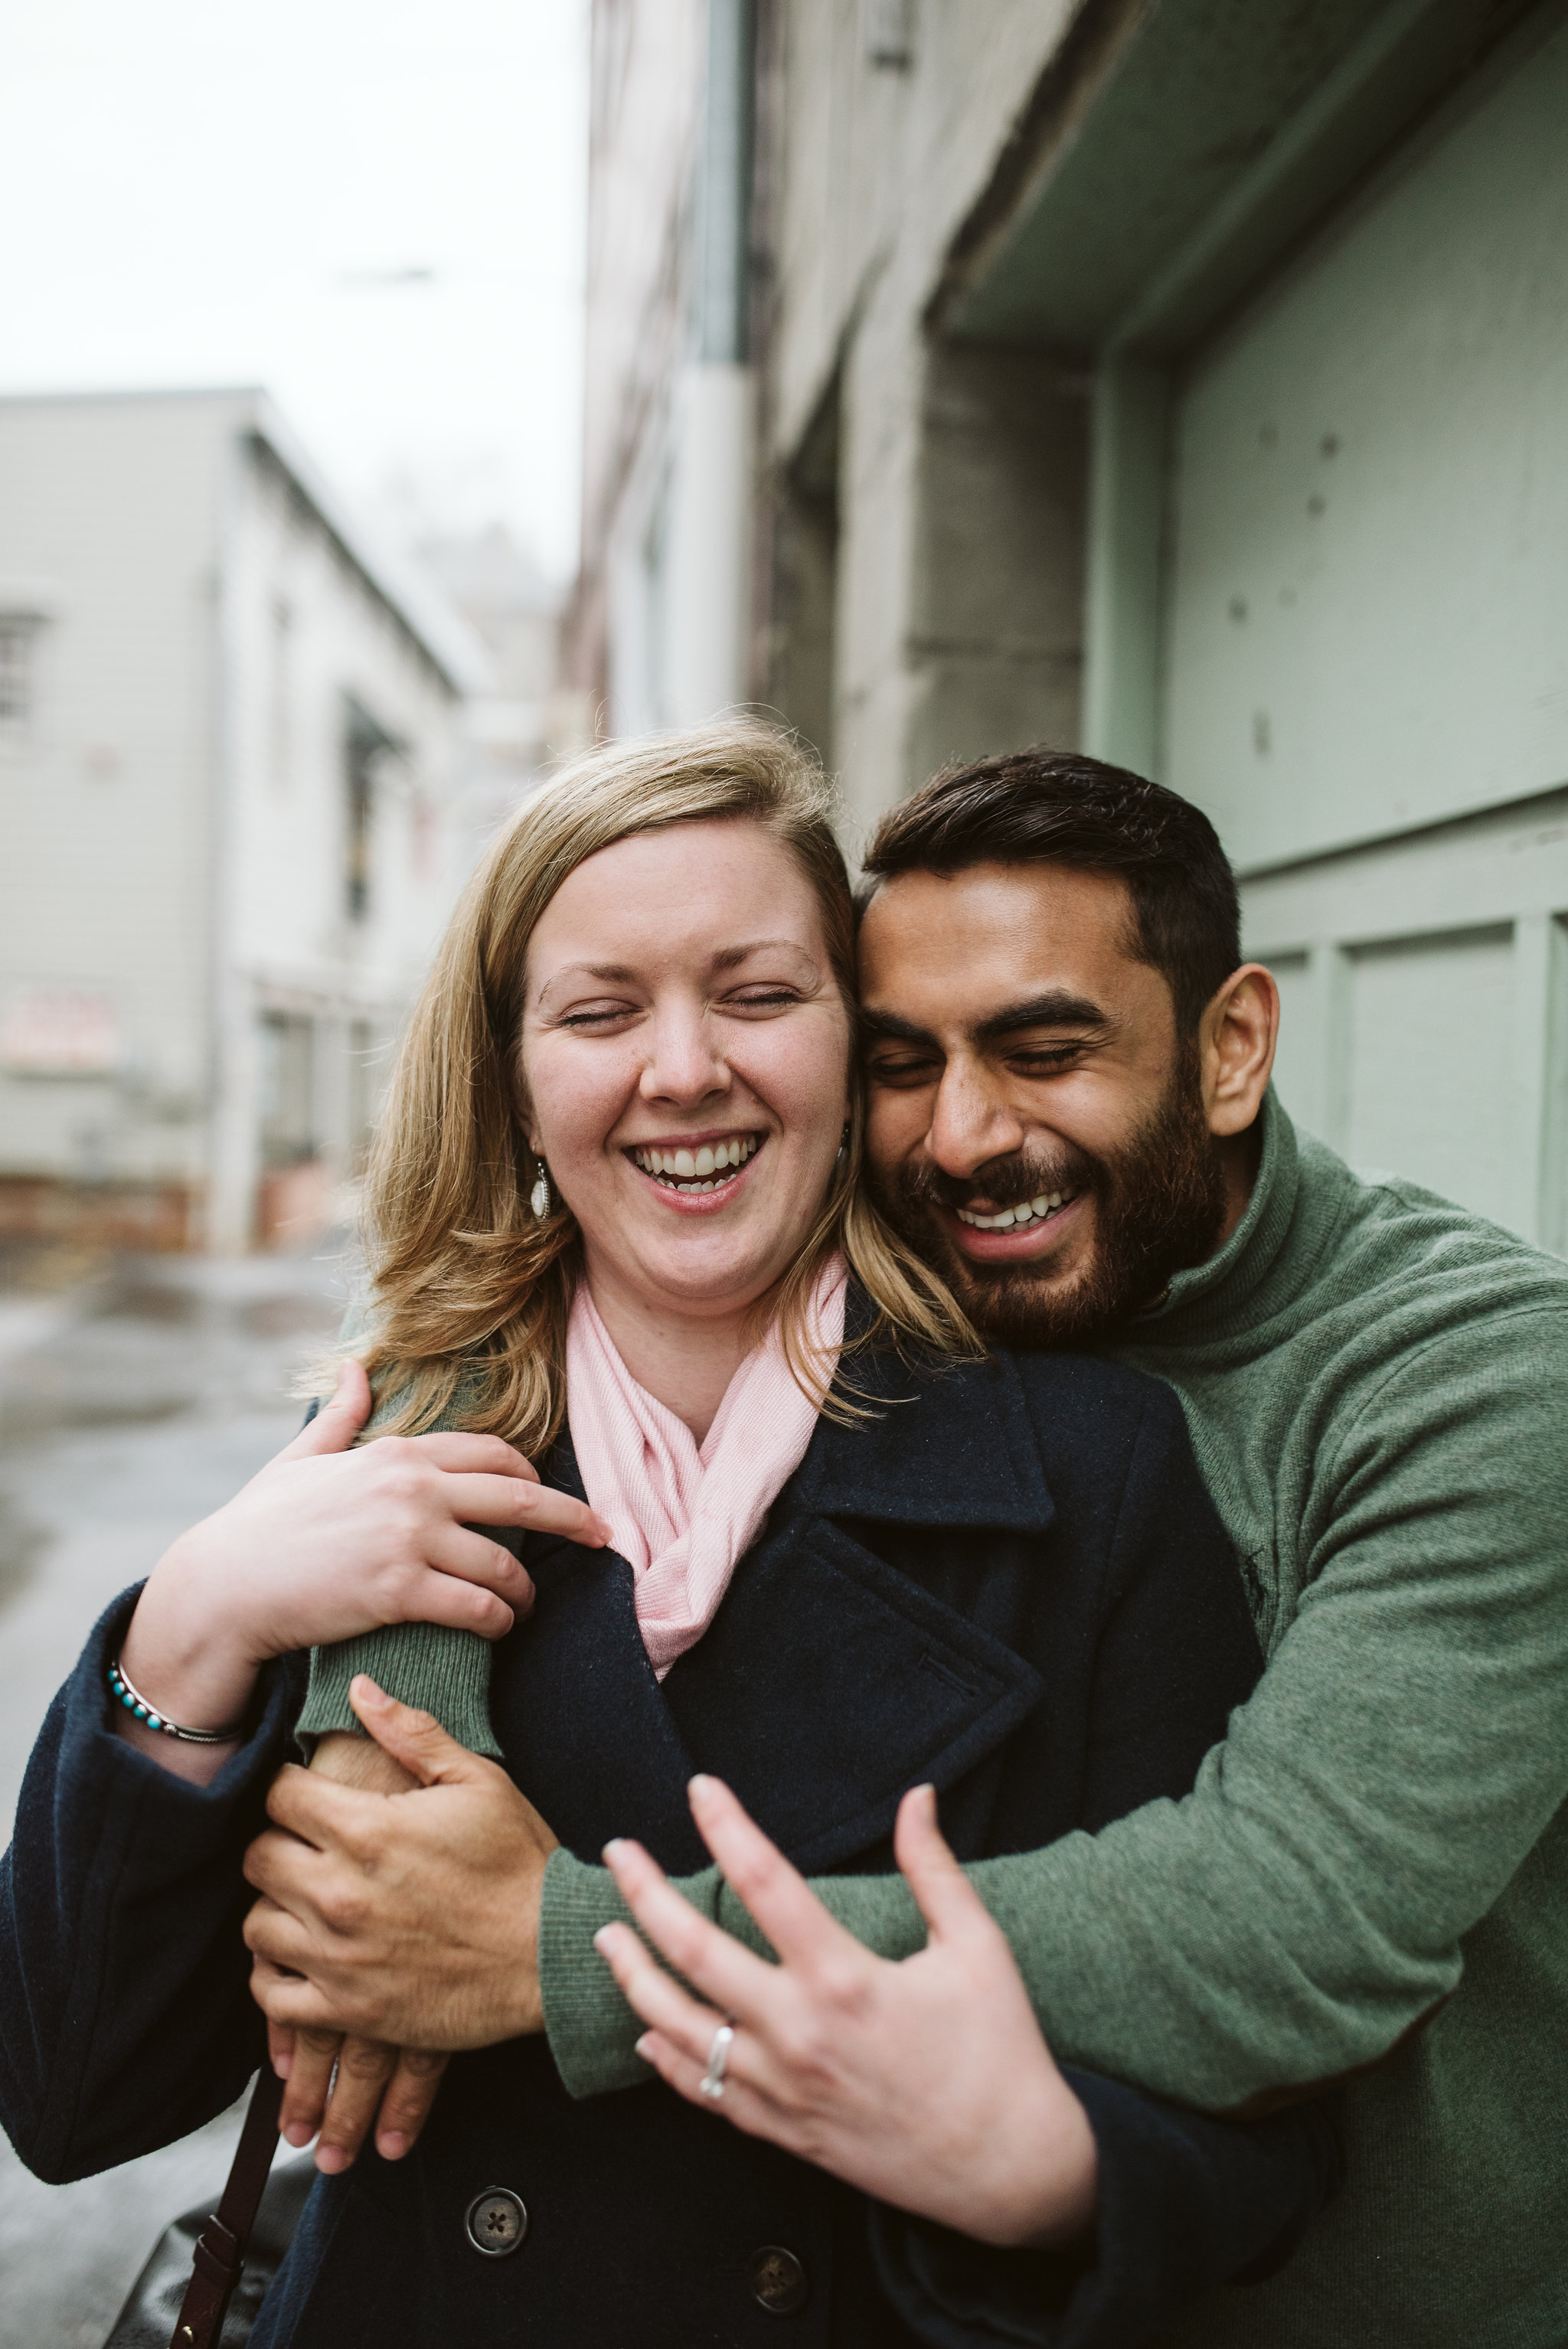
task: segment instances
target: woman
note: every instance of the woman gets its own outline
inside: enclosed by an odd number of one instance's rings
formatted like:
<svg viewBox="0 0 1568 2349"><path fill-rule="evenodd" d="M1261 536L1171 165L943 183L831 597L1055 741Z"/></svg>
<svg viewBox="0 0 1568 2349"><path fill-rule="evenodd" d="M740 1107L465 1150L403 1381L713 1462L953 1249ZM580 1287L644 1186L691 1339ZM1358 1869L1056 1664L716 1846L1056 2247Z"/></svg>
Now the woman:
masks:
<svg viewBox="0 0 1568 2349"><path fill-rule="evenodd" d="M444 946L405 1046L372 1185L376 1284L367 1370L388 1440L345 1454L334 1429L306 1435L104 1618L39 1739L5 1875L4 2116L26 2159L48 2177L77 2175L167 2141L222 2107L260 2056L263 2026L247 1992L241 1861L294 1720L313 1738L349 1730L348 1677L367 1658L394 1693L434 1700L469 1745L490 1751L575 1852L629 1833L672 1868L706 1857L686 1802L694 1767L722 1775L793 1859L814 1868L886 1866L900 1795L929 1780L960 1857L1030 1847L1186 1785L1260 1663L1228 1548L1195 1475L1176 1404L1154 1382L1075 1357L982 1357L945 1292L899 1247L859 1191L859 1107L851 1079L852 913L819 778L779 737L735 725L588 757L523 812L487 855ZM416 2150L320 2179L253 2337L258 2349L351 2343L740 2344L781 2316L820 2343L900 2344L897 2230L874 2231L865 2201L789 2154L719 2130L663 2086L573 2106L539 2037L521 1984L455 2059ZM1095 2261L1094 2215L1148 2204L1170 2131L1132 2092L1053 2071L1047 2162L977 2270L1061 2312L1063 2341L1126 2337L1127 2309ZM1232 2127L1191 2119L1186 2153L1212 2239L1202 2282L1271 2252L1322 2196L1312 2120ZM300 1716L298 1651L349 1640L323 1663Z"/></svg>

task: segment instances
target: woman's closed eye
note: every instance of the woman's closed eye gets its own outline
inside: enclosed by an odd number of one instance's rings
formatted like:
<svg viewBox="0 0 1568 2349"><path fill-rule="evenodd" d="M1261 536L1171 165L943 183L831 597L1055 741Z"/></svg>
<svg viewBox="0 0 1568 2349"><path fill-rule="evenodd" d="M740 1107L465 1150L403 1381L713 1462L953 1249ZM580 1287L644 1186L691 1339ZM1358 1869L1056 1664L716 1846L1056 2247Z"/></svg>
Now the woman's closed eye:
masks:
<svg viewBox="0 0 1568 2349"><path fill-rule="evenodd" d="M646 1005L620 999L573 1006L553 1014L552 1024L558 1028L579 1032L599 1031L645 1013Z"/></svg>
<svg viewBox="0 0 1568 2349"><path fill-rule="evenodd" d="M743 1016L765 1016L793 1008L804 999L801 991L791 985L755 986L723 999L716 1008L727 1013L738 1013Z"/></svg>

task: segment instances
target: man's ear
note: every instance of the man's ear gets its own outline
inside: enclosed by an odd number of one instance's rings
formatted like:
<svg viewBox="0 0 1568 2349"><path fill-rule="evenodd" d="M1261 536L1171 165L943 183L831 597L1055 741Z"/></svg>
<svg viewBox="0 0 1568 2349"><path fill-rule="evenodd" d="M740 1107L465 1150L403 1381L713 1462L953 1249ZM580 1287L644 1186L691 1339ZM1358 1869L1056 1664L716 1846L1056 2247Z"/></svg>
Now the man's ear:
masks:
<svg viewBox="0 0 1568 2349"><path fill-rule="evenodd" d="M1260 964L1251 963L1237 968L1214 994L1202 1017L1199 1034L1204 1107L1210 1131L1219 1138L1242 1134L1253 1123L1262 1103L1274 1060L1280 1017L1279 989L1272 974Z"/></svg>

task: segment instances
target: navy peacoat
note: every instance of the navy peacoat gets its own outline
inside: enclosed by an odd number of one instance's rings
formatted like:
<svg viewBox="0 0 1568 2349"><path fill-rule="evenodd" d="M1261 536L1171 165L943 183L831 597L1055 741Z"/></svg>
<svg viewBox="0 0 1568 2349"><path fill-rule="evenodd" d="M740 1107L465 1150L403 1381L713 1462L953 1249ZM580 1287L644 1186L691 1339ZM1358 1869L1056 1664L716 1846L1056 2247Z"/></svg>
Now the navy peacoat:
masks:
<svg viewBox="0 0 1568 2349"><path fill-rule="evenodd" d="M851 1427L823 1419L703 1640L657 1683L637 1631L630 1567L615 1555L519 1536L538 1605L497 1649L491 1715L511 1774L574 1853L592 1860L613 1834L635 1834L674 1871L705 1865L684 1792L696 1769L721 1775L797 1864L814 1871L891 1867L891 1826L903 1789L934 1781L946 1833L963 1858L1029 1848L1184 1790L1261 1668L1236 1564L1196 1473L1177 1402L1156 1381L1085 1356L995 1354L982 1362L915 1372L890 1355L857 1359L853 1377L879 1414ZM319 2180L253 2337L254 2349L736 2349L784 2338L821 2349L1014 2340L1065 2348L1141 2340L1177 2299L1278 2262L1336 2180L1334 2133L1318 2106L1246 2124L1212 2120L1075 2072L1101 2148L1097 2240L1071 2257L993 2252L883 2210L804 2164L683 2103L659 2084L573 2104L538 2038L455 2057L419 2147L397 2165L367 2150L346 2176ZM209 1789L185 1785L115 1736L103 1674L135 1602L129 1592L103 1619L40 1733L0 1878L0 2116L26 2163L51 2180L88 2174L183 2135L234 2097L263 2052L238 1927L251 1899L239 1869L302 1697L301 1659L268 1669L252 1735ZM505 2257L474 2248L469 2214L495 2189L527 2209ZM542 1473L582 1492L567 1440Z"/></svg>

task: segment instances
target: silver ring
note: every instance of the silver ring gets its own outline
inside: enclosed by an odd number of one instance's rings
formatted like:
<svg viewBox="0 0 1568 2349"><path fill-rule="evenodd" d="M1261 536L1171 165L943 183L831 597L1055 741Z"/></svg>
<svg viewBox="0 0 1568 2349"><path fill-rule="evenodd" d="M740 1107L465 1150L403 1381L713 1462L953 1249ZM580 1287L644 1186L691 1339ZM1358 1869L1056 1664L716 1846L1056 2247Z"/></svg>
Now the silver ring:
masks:
<svg viewBox="0 0 1568 2349"><path fill-rule="evenodd" d="M728 2023L721 2023L716 2031L709 2052L707 2070L699 2085L701 2094L716 2102L721 2100L724 2093L724 2082L729 2052L736 2033Z"/></svg>

